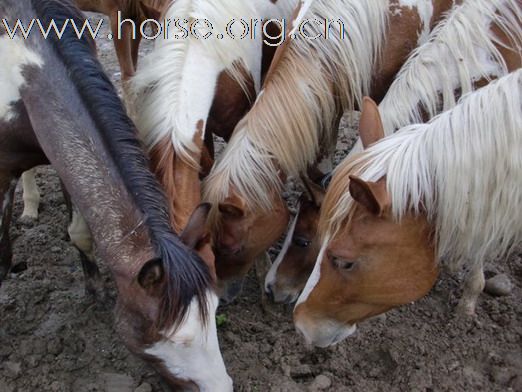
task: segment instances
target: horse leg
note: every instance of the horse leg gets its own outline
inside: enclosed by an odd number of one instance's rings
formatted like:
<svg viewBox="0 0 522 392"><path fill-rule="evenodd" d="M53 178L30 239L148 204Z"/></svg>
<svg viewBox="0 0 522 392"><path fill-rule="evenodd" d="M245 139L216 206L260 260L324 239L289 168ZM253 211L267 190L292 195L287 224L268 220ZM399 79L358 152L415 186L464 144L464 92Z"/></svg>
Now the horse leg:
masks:
<svg viewBox="0 0 522 392"><path fill-rule="evenodd" d="M474 316L479 295L483 290L485 286L485 279L483 269L483 263L481 262L474 265L467 276L465 282L463 293L458 305L457 310L459 314L467 316Z"/></svg>
<svg viewBox="0 0 522 392"><path fill-rule="evenodd" d="M70 239L72 245L79 251L85 283L85 291L88 296L103 301L105 294L104 286L100 272L95 260L93 241L91 233L83 217L73 205L69 195L62 183L62 188L69 215L70 223L68 227L68 232Z"/></svg>
<svg viewBox="0 0 522 392"><path fill-rule="evenodd" d="M133 63L134 72L136 71L138 62L139 54L139 48L142 37L141 34L137 34L135 39L132 38L134 37L129 37L130 45L131 49L132 65Z"/></svg>
<svg viewBox="0 0 522 392"><path fill-rule="evenodd" d="M31 169L23 173L22 176L23 196L24 208L21 218L29 220L36 220L38 217L38 209L40 201L40 194L37 186L35 177L36 173L35 169Z"/></svg>
<svg viewBox="0 0 522 392"><path fill-rule="evenodd" d="M0 285L10 270L12 261L12 248L9 233L9 229L11 220L14 201L14 195L17 183L17 179L6 173L0 173L0 255Z"/></svg>

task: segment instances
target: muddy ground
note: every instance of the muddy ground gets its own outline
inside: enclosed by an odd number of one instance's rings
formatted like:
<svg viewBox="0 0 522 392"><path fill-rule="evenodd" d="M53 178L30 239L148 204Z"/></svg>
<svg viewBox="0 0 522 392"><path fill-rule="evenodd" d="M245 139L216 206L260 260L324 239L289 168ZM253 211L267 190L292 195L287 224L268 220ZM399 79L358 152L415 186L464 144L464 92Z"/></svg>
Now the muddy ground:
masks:
<svg viewBox="0 0 522 392"><path fill-rule="evenodd" d="M253 273L248 277L243 294L237 302L217 311L226 315L226 322L219 330L220 343L227 367L238 391L507 391L522 391L522 251L486 268L488 278L504 272L515 286L510 295L501 298L481 294L476 320L463 320L455 317L454 309L461 292L460 278L444 274L430 295L417 303L389 312L385 318L363 324L355 336L334 347L326 349L308 349L295 333L291 319L291 307L276 307L277 315L265 314L260 305L260 287ZM66 391L83 392L106 391L163 391L164 387L158 376L142 362L128 352L112 328L115 292L110 275L101 263L109 294L106 303L92 303L84 296L82 275L78 253L68 243L66 232L66 209L57 177L51 168L40 168L37 180L43 195L38 222L20 222L21 198L18 191L11 236L14 242L14 264L26 262L29 269L9 276L0 289L0 392L24 391ZM98 43L102 61L114 81L119 85L119 74L111 43L101 38ZM346 151L349 141L344 136L338 147ZM289 199L295 198L296 188L290 184Z"/></svg>

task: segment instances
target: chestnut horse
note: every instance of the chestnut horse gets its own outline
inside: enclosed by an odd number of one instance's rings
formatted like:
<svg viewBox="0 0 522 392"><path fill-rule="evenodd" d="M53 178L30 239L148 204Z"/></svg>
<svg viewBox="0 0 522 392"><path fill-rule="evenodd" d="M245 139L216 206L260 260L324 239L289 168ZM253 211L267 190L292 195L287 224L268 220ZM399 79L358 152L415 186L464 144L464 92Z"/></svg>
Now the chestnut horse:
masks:
<svg viewBox="0 0 522 392"><path fill-rule="evenodd" d="M309 343L323 347L337 343L354 332L357 323L393 308L416 300L427 294L437 280L440 260L455 268L465 266L472 271L481 270L485 259L497 260L505 256L522 241L521 211L522 189L522 68L462 98L455 108L436 117L428 123L408 126L386 138L377 106L370 99L366 100L362 115L360 133L365 145L375 143L360 154L346 160L337 168L323 203L319 226L321 248L315 267L295 307L294 320L297 329Z"/></svg>
<svg viewBox="0 0 522 392"><path fill-rule="evenodd" d="M281 196L283 185L288 175L299 176L331 152L336 139L339 120L344 110L354 110L371 89L376 99L380 100L407 56L425 37L441 14L453 4L452 0L435 0L413 6L397 0L314 0L300 3L286 41L277 51L261 92L252 109L238 125L227 148L207 179L204 188L204 198L213 204L211 216L216 256L216 264L220 285L230 288L229 297L237 293L238 284L256 259L283 234L289 219L288 209ZM329 26L330 37L321 37L326 26L309 22L314 19L336 21Z"/></svg>
<svg viewBox="0 0 522 392"><path fill-rule="evenodd" d="M186 245L171 230L164 195L149 169L147 160L136 137L136 131L114 89L95 56L93 43L85 38L80 40L68 29L60 40L54 36L45 39L37 34L30 35L28 39L10 38L0 29L0 78L3 87L0 97L0 263L4 273L10 262L10 248L8 232L15 185L20 174L38 164L52 163L92 232L100 256L109 266L117 285L116 327L129 349L146 360L163 375L172 388L231 391L232 383L226 372L218 345L215 321L217 298L213 290L213 259L204 254L200 256L192 249L199 249L207 236L201 229L209 207L201 206L183 234ZM53 20L59 27L72 18L79 23L82 17L80 11L64 0L4 0L0 5L0 16L13 23L19 19L25 24L35 17L47 25Z"/></svg>
<svg viewBox="0 0 522 392"><path fill-rule="evenodd" d="M512 0L498 0L492 1L481 0L477 1L466 1L461 5L455 5L449 14L431 33L428 42L417 48L402 68L379 107L386 136L400 127L432 118L437 114L454 106L458 97L486 84L489 80L503 76L522 66L522 24L520 18L522 9L519 2ZM295 301L303 288L312 270L319 251L319 245L315 238L319 216L319 208L325 192L321 187L312 184L307 186L307 192L302 196L295 223L290 227L284 247L266 277L265 288L274 301L287 303ZM471 311L476 293L469 293L463 297L462 308L467 314ZM360 140L350 154L360 151Z"/></svg>

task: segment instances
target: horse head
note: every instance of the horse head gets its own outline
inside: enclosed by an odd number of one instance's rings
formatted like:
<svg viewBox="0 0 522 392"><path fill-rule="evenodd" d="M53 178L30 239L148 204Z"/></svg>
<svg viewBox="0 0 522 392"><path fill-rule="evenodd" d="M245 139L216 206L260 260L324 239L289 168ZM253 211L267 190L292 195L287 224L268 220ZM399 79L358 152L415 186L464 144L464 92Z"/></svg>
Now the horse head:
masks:
<svg viewBox="0 0 522 392"><path fill-rule="evenodd" d="M407 214L398 221L392 214L390 196L386 187L386 177L375 182L365 181L355 175L353 166L343 165L335 174L325 199L319 225L323 243L313 271L294 310L294 318L297 330L312 344L323 347L337 343L354 332L356 324L397 306L415 301L425 295L433 286L438 275L438 270L433 238L433 230L428 222L426 214ZM373 101L365 99L359 132L365 148L383 138L384 133L377 106ZM349 177L349 196L352 200L348 215L331 234L325 234L323 228L338 209L346 189L345 184Z"/></svg>

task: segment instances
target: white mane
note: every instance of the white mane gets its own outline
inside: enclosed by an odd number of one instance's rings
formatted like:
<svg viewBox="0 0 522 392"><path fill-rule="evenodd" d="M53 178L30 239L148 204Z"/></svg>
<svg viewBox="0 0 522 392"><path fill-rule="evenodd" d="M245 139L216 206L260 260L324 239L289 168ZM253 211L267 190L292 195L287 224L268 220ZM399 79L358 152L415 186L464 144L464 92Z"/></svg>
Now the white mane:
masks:
<svg viewBox="0 0 522 392"><path fill-rule="evenodd" d="M368 181L376 181L386 175L388 191L391 197L393 214L399 220L410 211L419 213L422 208L436 227L439 257L447 259L454 267L466 261L472 263L503 256L522 240L522 153L522 70L518 70L462 98L455 108L436 117L430 123L409 126L377 143L352 160L345 161L338 168L338 180L334 179L330 187L334 187L339 198L324 204L321 233L324 238L331 238L346 222L354 208L353 200L348 191L348 173L355 174Z"/></svg>
<svg viewBox="0 0 522 392"><path fill-rule="evenodd" d="M193 141L197 120L206 120L213 100L213 94L218 76L222 70L226 70L241 86L245 86L245 76L239 67L243 66L254 77L254 83L257 89L260 83L262 42L261 37L254 40L249 37L244 39L232 38L226 34L219 40L216 35L225 32L226 23L235 20L266 17L267 10L276 7L267 0L251 1L174 0L166 12L165 19L172 19L168 39L163 35L155 41L155 48L143 61L131 83L131 88L136 104L136 123L146 144L150 148L166 137L170 137L177 153L190 161L191 157L186 153L195 149ZM190 21L206 19L214 25L213 36L208 39L198 39L191 35L185 38L175 38L175 34L180 32L173 22L177 19L186 19ZM239 36L242 32L241 25L236 23L233 31Z"/></svg>
<svg viewBox="0 0 522 392"><path fill-rule="evenodd" d="M474 83L482 79L500 78L509 72L499 49L507 46L491 27L496 26L509 37L512 50L520 54L522 50L522 3L517 0L466 0L463 4L454 6L445 19L437 25L430 35L428 42L418 47L402 68L381 104L380 109L386 134L390 134L402 127L410 124L423 122L423 113L431 118L442 111L452 108L456 103L456 90L460 89L463 96L474 89Z"/></svg>
<svg viewBox="0 0 522 392"><path fill-rule="evenodd" d="M225 199L231 187L244 197L251 208L270 209L272 194L281 190L280 170L288 175L298 175L315 161L321 145L329 145L336 138L337 130L334 124L341 108L353 108L355 103L361 103L363 96L369 93L372 73L381 52L388 19L389 0L308 0L301 2L301 9L290 33L297 33L297 28L303 20L315 18L324 22L325 18L344 21L345 39L340 39L340 25L332 25L332 33L329 39L319 38L315 40L293 39L278 49L279 60L272 70L253 108L237 127L227 148L208 178L206 186L206 199L213 202ZM317 35L325 28L310 22L305 29L309 37Z"/></svg>

